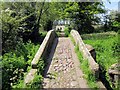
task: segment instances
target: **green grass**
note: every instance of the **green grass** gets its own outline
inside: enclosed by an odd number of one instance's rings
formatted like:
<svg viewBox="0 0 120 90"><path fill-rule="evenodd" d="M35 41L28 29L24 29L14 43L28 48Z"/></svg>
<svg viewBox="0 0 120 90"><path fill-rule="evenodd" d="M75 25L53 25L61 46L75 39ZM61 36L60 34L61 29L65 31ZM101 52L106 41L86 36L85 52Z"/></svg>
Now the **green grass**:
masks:
<svg viewBox="0 0 120 90"><path fill-rule="evenodd" d="M82 39L87 40L101 40L111 38L116 36L118 34L116 32L110 31L112 32L99 33L85 34L83 34L81 35Z"/></svg>
<svg viewBox="0 0 120 90"><path fill-rule="evenodd" d="M69 34L69 37L74 45L76 44L74 39L73 38L71 34Z"/></svg>
<svg viewBox="0 0 120 90"><path fill-rule="evenodd" d="M109 82L112 88L112 85L108 74L108 70L111 66L112 64L117 63L118 63L119 58L119 54L118 54L120 51L120 44L118 42L118 36L116 35L112 36L114 35L103 36L106 34L102 33L104 34L100 36L102 36L100 40L99 35L97 38L97 35L90 38L93 38L91 39L89 38L84 40L83 39L84 43L92 45L95 49L97 54L96 57L97 62L102 68L103 73L105 70L106 72L106 77L105 77ZM85 37L89 37L87 34L87 36L83 35Z"/></svg>
<svg viewBox="0 0 120 90"><path fill-rule="evenodd" d="M42 34L43 37L45 37L47 33L47 31L41 31L40 34Z"/></svg>
<svg viewBox="0 0 120 90"><path fill-rule="evenodd" d="M80 67L85 75L84 76L84 77L87 81L88 86L93 90L97 90L98 88L98 84L97 86L95 77L89 67L89 63L88 60L84 59L82 54L79 50L79 49L78 45L75 45L75 42L72 36L70 35L68 36L72 39L71 40L75 46L75 51L80 62Z"/></svg>
<svg viewBox="0 0 120 90"><path fill-rule="evenodd" d="M111 38L100 40L95 40L97 39L93 40L84 40L83 39L84 43L92 45L95 49L97 54L96 59L97 59L97 63L101 65L102 65L105 70L108 70L111 65L118 62L117 57L118 56L114 55L114 49L113 51L114 47L113 49L115 41L117 41L117 37L116 36Z"/></svg>
<svg viewBox="0 0 120 90"><path fill-rule="evenodd" d="M80 67L85 75L86 76L84 76L87 81L88 86L93 90L97 90L98 88L98 84L97 86L95 77L89 67L89 63L88 60L84 59L82 54L79 50L78 44L76 47L75 45L75 51L77 55L80 62Z"/></svg>

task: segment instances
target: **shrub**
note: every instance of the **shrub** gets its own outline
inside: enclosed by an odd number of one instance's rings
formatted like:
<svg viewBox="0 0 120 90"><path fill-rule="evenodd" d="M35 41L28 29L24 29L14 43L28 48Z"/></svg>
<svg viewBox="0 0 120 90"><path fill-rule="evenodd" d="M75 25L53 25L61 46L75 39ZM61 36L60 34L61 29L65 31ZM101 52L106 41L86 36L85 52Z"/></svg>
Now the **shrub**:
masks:
<svg viewBox="0 0 120 90"><path fill-rule="evenodd" d="M12 52L6 53L2 56L2 73L3 83L2 83L3 85L3 89L9 89L13 87L20 87L22 85L22 81L24 77L24 73L28 70L27 67L28 69L30 65L32 60L33 59L36 52L39 47L39 45L34 45L33 43L29 42L27 43L22 43L17 46L16 45L17 50L13 50Z"/></svg>
<svg viewBox="0 0 120 90"><path fill-rule="evenodd" d="M65 27L64 32L65 32L65 36L68 37L70 33L71 29L67 27Z"/></svg>
<svg viewBox="0 0 120 90"><path fill-rule="evenodd" d="M2 65L2 79L3 77L2 81L3 79L2 83L3 89L10 89L12 85L13 84L19 80L20 78L21 80L24 74L23 73L25 67L25 63L24 58L23 56L17 57L16 54L11 52L12 53L7 53L3 56Z"/></svg>
<svg viewBox="0 0 120 90"><path fill-rule="evenodd" d="M43 75L43 73L45 65L45 60L44 59L40 59L40 60L37 67L38 67L38 75Z"/></svg>

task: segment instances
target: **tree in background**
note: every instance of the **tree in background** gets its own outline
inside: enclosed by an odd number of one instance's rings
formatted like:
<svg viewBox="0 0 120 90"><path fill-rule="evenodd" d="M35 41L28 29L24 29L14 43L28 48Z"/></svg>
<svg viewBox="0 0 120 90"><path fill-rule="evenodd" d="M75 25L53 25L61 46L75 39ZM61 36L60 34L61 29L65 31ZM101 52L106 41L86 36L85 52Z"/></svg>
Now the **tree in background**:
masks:
<svg viewBox="0 0 120 90"><path fill-rule="evenodd" d="M120 31L120 13L118 11L115 16L116 16L113 22L113 30L117 32L119 29Z"/></svg>
<svg viewBox="0 0 120 90"><path fill-rule="evenodd" d="M62 5L60 4L54 3L36 2L2 2L2 9L1 14L2 28L3 38L2 42L3 48L2 47L3 55L5 52L9 52L12 48L12 50L16 48L16 44L17 45L23 42L27 42L28 40L32 40L32 42L37 43L35 42L40 42L42 38L40 32L44 30L46 30L47 31L51 29L52 29L52 24L55 19L59 16L57 11L56 7ZM42 28L43 30L41 30Z"/></svg>
<svg viewBox="0 0 120 90"><path fill-rule="evenodd" d="M106 14L104 17L104 29L105 33L107 31L113 31L117 32L120 28L120 13L118 13L118 11L113 10L109 12L111 13L110 14Z"/></svg>
<svg viewBox="0 0 120 90"><path fill-rule="evenodd" d="M74 26L76 30L77 30L81 33L90 33L94 32L94 28L92 27L93 21L95 22L99 22L100 18L97 17L97 14L103 13L105 12L103 8L101 7L103 7L103 3L101 2L71 2L67 3L63 13L62 14L63 18L69 18L74 22Z"/></svg>

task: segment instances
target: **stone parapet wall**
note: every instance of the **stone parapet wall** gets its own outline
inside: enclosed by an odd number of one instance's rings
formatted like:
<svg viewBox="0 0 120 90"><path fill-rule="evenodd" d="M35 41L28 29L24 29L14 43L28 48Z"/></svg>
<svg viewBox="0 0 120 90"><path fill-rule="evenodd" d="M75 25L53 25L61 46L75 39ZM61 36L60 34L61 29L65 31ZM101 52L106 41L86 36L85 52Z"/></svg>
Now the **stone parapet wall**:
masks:
<svg viewBox="0 0 120 90"><path fill-rule="evenodd" d="M50 51L55 38L57 37L57 36L54 30L50 30L47 34L41 45L36 54L31 63L32 68L26 76L24 80L24 84L26 85L30 83L34 78L35 75L37 71L37 66L39 62L39 61L41 58L45 58L46 60L46 58L49 54Z"/></svg>
<svg viewBox="0 0 120 90"><path fill-rule="evenodd" d="M79 31L73 30L72 29L70 33L74 40L77 46L78 44L80 52L82 52L83 56L83 58L87 59L89 63L90 67L90 69L91 69L93 73L96 77L97 79L99 76L99 66L95 61L91 55L89 51L86 47L79 33L77 32Z"/></svg>
<svg viewBox="0 0 120 90"><path fill-rule="evenodd" d="M45 38L37 52L34 58L31 63L32 67L33 68L37 68L37 64L38 64L40 58L45 58L47 56L50 51L50 47L51 47L53 42L57 35L56 34L54 30L50 30L47 34Z"/></svg>

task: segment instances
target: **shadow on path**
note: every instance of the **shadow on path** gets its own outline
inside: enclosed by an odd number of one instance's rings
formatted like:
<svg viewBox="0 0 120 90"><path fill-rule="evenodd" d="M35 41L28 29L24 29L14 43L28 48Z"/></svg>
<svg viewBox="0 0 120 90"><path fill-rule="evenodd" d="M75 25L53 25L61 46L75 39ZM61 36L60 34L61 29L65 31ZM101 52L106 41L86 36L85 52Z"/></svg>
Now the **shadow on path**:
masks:
<svg viewBox="0 0 120 90"><path fill-rule="evenodd" d="M51 64L52 60L53 57L56 49L56 47L58 43L58 38L55 38L55 39L52 46L51 50L46 63L47 63L44 71L44 78L48 78L47 75L47 73Z"/></svg>

